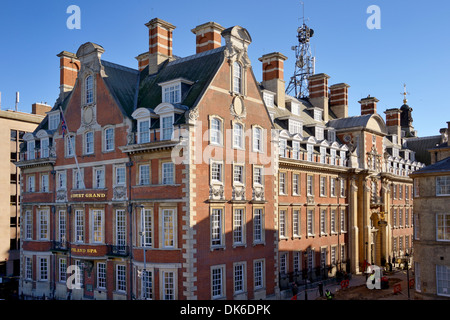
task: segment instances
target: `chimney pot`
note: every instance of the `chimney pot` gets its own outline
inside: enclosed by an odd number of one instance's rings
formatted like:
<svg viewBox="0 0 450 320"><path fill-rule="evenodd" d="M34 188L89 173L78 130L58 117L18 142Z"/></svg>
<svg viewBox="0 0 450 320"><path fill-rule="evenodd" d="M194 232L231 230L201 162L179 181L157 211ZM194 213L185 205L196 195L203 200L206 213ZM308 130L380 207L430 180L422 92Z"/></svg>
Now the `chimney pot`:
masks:
<svg viewBox="0 0 450 320"><path fill-rule="evenodd" d="M379 102L379 100L374 97L371 97L370 95L366 98L364 98L359 101L359 102L361 105L361 115L374 114L378 113L377 112L376 108L377 106L377 102Z"/></svg>
<svg viewBox="0 0 450 320"><path fill-rule="evenodd" d="M172 46L173 41L172 38L172 32L176 27L169 23L158 18L154 18L146 24L149 30L149 51L137 57L140 65L139 69L144 69L148 64L149 68L149 75L157 72L160 65L167 60L173 59Z"/></svg>
<svg viewBox="0 0 450 320"><path fill-rule="evenodd" d="M221 47L221 40L222 38L221 33L225 28L218 24L214 22L209 22L202 24L191 30L196 36L196 53L199 53Z"/></svg>

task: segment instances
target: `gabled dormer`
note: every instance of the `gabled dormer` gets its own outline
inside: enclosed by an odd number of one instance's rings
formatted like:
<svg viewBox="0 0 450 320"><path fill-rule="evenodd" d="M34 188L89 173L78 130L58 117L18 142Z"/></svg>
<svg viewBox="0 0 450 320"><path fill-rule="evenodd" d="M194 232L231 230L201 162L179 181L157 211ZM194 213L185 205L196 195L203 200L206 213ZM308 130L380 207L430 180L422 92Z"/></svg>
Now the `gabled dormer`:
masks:
<svg viewBox="0 0 450 320"><path fill-rule="evenodd" d="M194 82L182 78L179 78L157 84L161 87L162 93L162 103L180 104L190 89Z"/></svg>

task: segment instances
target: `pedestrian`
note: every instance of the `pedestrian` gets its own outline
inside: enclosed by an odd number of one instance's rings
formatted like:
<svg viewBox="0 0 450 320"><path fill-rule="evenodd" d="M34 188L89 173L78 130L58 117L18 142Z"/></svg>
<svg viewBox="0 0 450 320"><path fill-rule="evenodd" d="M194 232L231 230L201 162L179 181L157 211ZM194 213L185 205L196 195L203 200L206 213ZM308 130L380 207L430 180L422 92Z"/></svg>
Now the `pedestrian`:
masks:
<svg viewBox="0 0 450 320"><path fill-rule="evenodd" d="M318 285L320 297L323 297L323 284L321 281Z"/></svg>
<svg viewBox="0 0 450 320"><path fill-rule="evenodd" d="M327 299L328 300L332 300L333 298L333 294L327 289L325 294Z"/></svg>
<svg viewBox="0 0 450 320"><path fill-rule="evenodd" d="M296 296L298 292L298 288L295 282L293 282L292 285L292 293L294 297Z"/></svg>

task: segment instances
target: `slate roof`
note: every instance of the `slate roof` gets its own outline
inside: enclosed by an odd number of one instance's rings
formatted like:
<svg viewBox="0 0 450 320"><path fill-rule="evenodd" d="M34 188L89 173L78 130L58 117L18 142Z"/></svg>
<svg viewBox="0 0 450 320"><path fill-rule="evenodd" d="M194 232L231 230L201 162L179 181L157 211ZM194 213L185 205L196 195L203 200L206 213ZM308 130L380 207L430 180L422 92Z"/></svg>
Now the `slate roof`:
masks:
<svg viewBox="0 0 450 320"><path fill-rule="evenodd" d="M436 136L431 136L416 138L410 138L406 139L406 147L411 150L415 151L415 160L428 165L431 163L431 155L428 150L436 147L436 145L440 143L441 139L440 135Z"/></svg>
<svg viewBox="0 0 450 320"><path fill-rule="evenodd" d="M425 167L412 173L411 175L417 175L429 173L434 173L445 172L450 174L450 157L448 157L444 159L431 165Z"/></svg>
<svg viewBox="0 0 450 320"><path fill-rule="evenodd" d="M116 64L103 60L102 62L106 76L104 80L122 112L126 116L131 116L136 105L137 97L137 90L140 78L140 74L138 70L133 69ZM101 113L101 110L97 111Z"/></svg>
<svg viewBox="0 0 450 320"><path fill-rule="evenodd" d="M358 127L366 127L368 122L373 114L367 114L369 115L356 116L331 120L328 123L329 126L332 127L336 129L351 128Z"/></svg>
<svg viewBox="0 0 450 320"><path fill-rule="evenodd" d="M148 75L148 67L144 69L141 73L138 98L136 108L146 108L155 109L162 100L162 91L158 83L161 83L179 78L182 78L194 82L186 94L182 98L182 105L191 108L196 105L201 95L216 73L224 59L224 51L225 47L220 47L209 51L168 62L167 60L156 74Z"/></svg>

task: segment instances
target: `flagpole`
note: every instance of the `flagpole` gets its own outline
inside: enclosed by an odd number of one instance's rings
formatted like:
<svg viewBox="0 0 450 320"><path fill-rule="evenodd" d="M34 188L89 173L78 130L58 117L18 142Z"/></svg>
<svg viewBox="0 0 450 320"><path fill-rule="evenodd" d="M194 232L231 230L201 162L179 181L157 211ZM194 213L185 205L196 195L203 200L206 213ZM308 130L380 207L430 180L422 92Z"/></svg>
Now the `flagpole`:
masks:
<svg viewBox="0 0 450 320"><path fill-rule="evenodd" d="M78 174L81 179L82 185L82 189L85 189L84 178L85 177L82 177L80 168L78 163L75 147L74 149L71 143L70 132L70 131L64 117L63 112L61 106L59 106L59 107L64 125L67 130L68 134L68 138L69 150L71 147L74 153L74 157L77 169ZM64 137L64 133L65 129L63 128L62 127L63 133L63 139Z"/></svg>

